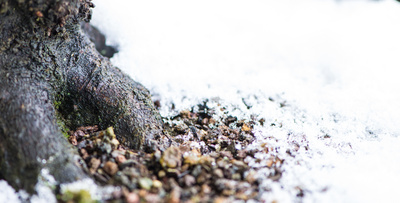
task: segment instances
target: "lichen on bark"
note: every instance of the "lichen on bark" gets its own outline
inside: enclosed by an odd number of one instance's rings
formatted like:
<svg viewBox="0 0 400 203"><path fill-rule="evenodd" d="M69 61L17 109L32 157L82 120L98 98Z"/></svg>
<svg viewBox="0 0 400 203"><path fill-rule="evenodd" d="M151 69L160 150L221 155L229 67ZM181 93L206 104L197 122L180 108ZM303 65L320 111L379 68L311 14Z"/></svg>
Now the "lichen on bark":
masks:
<svg viewBox="0 0 400 203"><path fill-rule="evenodd" d="M104 57L99 54L80 26L81 22L90 20L93 3L89 0L50 0L46 1L36 0L0 0L0 165L0 178L7 180L14 188L26 190L32 193L41 169L46 167L59 183L68 182L89 177L77 163L77 159L57 123L63 123L64 127L72 129L85 125L97 125L102 129L113 126L120 141L134 149L150 151L157 149L163 150L168 143L163 132L161 117L154 107L148 90L115 67Z"/></svg>

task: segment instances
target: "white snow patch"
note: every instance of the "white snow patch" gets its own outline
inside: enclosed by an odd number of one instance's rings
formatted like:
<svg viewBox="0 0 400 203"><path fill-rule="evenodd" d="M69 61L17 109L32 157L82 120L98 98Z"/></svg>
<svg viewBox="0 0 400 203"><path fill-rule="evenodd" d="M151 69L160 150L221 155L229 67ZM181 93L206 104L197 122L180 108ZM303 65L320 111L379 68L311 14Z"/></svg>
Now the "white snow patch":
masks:
<svg viewBox="0 0 400 203"><path fill-rule="evenodd" d="M51 188L56 184L54 177L50 175L48 169L43 168L38 178L38 182L35 186L35 191L36 189L37 194L30 196L26 191L22 190L16 192L5 180L0 180L0 203L4 202L5 203L13 202L17 203L23 201L21 202L43 203L52 203L57 201L53 192Z"/></svg>
<svg viewBox="0 0 400 203"><path fill-rule="evenodd" d="M46 203L52 203L58 202L53 192L54 188L57 183L52 175L50 175L48 169L42 169L39 177L38 182L35 187L37 194L30 196L25 190L21 190L17 193L5 180L0 180L0 203L19 202ZM96 185L92 179L83 179L75 182L63 184L60 185L61 193L65 193L67 191L74 192L78 192L82 190L85 190L89 192L93 200L100 200L109 199L113 191L120 190L120 187L108 186L101 187Z"/></svg>
<svg viewBox="0 0 400 203"><path fill-rule="evenodd" d="M4 180L0 180L0 203L7 203L12 202L19 203L20 201L17 194L16 194L14 189L5 181Z"/></svg>
<svg viewBox="0 0 400 203"><path fill-rule="evenodd" d="M37 195L33 195L30 200L30 202L35 203L53 203L57 202L56 198L53 192L54 187L57 183L53 176L49 173L48 169L44 168L43 168L39 177L39 180L35 187L36 192L37 190Z"/></svg>

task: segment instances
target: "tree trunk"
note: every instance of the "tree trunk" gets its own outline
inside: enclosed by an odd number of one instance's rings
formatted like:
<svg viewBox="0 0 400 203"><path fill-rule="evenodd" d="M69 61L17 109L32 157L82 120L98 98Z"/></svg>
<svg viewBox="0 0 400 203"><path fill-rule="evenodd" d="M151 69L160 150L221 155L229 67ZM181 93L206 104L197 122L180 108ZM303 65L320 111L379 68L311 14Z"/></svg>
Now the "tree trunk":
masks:
<svg viewBox="0 0 400 203"><path fill-rule="evenodd" d="M15 189L24 189L32 193L41 169L47 168L59 183L69 182L87 177L86 173L78 165L76 155L63 135L68 128L73 129L80 126L97 125L102 129L113 125L120 141L134 149L151 151L157 148L163 149L166 143L162 128L161 117L154 107L147 89L131 79L98 53L86 35L80 30L80 21L90 21L92 3L88 0L0 0L0 178L6 179Z"/></svg>

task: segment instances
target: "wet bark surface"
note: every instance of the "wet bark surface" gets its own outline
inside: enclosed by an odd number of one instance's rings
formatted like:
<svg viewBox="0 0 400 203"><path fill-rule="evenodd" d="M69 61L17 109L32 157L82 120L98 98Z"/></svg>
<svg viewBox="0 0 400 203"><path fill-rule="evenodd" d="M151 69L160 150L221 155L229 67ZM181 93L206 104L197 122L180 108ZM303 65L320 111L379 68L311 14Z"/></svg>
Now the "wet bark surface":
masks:
<svg viewBox="0 0 400 203"><path fill-rule="evenodd" d="M133 149L152 151L156 149L163 150L168 143L162 130L161 117L154 107L148 90L115 67L107 59L97 52L93 44L81 29L80 22L90 20L92 3L88 1L69 0L57 1L23 1L0 0L0 178L8 181L14 188L27 190L32 193L41 169L46 167L59 183L74 181L88 176L77 163L78 159L63 134L69 129L75 129L80 126L97 125L102 129L113 126L120 141Z"/></svg>

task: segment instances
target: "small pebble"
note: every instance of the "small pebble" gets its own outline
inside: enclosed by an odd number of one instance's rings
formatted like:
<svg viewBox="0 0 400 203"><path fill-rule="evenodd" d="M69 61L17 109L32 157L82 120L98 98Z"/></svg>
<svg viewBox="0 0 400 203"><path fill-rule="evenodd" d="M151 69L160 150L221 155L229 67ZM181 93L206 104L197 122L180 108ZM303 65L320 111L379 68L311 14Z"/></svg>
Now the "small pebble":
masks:
<svg viewBox="0 0 400 203"><path fill-rule="evenodd" d="M142 189L138 191L140 192L138 193L140 197L144 197L147 196L148 192L145 190Z"/></svg>
<svg viewBox="0 0 400 203"><path fill-rule="evenodd" d="M118 167L116 163L109 161L107 161L104 165L103 170L108 174L112 176L118 171Z"/></svg>
<svg viewBox="0 0 400 203"><path fill-rule="evenodd" d="M256 179L257 180L256 178L257 172L253 170L251 170L246 174L245 179L246 181L251 184L255 183Z"/></svg>
<svg viewBox="0 0 400 203"><path fill-rule="evenodd" d="M94 174L99 167L101 163L101 161L99 159L95 158L91 158L91 159L88 165L89 165L89 170L91 174Z"/></svg>
<svg viewBox="0 0 400 203"><path fill-rule="evenodd" d="M82 148L78 151L80 151L80 154L83 159L85 159L89 157L89 155L86 149Z"/></svg>
<svg viewBox="0 0 400 203"><path fill-rule="evenodd" d="M140 200L139 196L135 193L132 192L125 195L125 201L128 203L139 203L140 201Z"/></svg>
<svg viewBox="0 0 400 203"><path fill-rule="evenodd" d="M125 156L121 155L118 155L115 159L119 165L120 164L121 164L125 162L126 160Z"/></svg>
<svg viewBox="0 0 400 203"><path fill-rule="evenodd" d="M76 146L78 143L76 137L77 136L72 135L68 137L69 142L73 145Z"/></svg>
<svg viewBox="0 0 400 203"><path fill-rule="evenodd" d="M79 137L84 137L85 135L85 134L82 130L78 130L73 134L75 134Z"/></svg>
<svg viewBox="0 0 400 203"><path fill-rule="evenodd" d="M191 116L190 111L186 110L184 110L180 112L180 115L184 118L190 118L190 114Z"/></svg>
<svg viewBox="0 0 400 203"><path fill-rule="evenodd" d="M214 201L214 203L228 203L229 202L227 198L223 197L217 197Z"/></svg>
<svg viewBox="0 0 400 203"><path fill-rule="evenodd" d="M138 184L139 182L139 185L141 188L146 190L150 190L153 184L153 181L151 179L144 177L146 178L140 178Z"/></svg>
<svg viewBox="0 0 400 203"><path fill-rule="evenodd" d="M166 176L166 172L162 170L161 169L158 173L158 177L161 178L165 177Z"/></svg>
<svg viewBox="0 0 400 203"><path fill-rule="evenodd" d="M209 187L207 184L203 184L201 188L201 192L204 194L209 194L211 191L210 185Z"/></svg>
<svg viewBox="0 0 400 203"><path fill-rule="evenodd" d="M266 166L270 168L271 168L271 167L274 163L274 161L270 159L269 158L266 162Z"/></svg>
<svg viewBox="0 0 400 203"><path fill-rule="evenodd" d="M161 188L162 186L162 182L158 180L153 180L153 186L156 188Z"/></svg>
<svg viewBox="0 0 400 203"><path fill-rule="evenodd" d="M110 143L111 143L112 150L113 149L117 149L120 144L118 140L114 138L115 139L112 139Z"/></svg>
<svg viewBox="0 0 400 203"><path fill-rule="evenodd" d="M232 179L235 180L240 180L241 179L241 175L238 173L236 173L232 175Z"/></svg>
<svg viewBox="0 0 400 203"><path fill-rule="evenodd" d="M180 194L181 196L180 188L174 188L170 194L170 197L167 202L170 203L179 203L180 201Z"/></svg>
<svg viewBox="0 0 400 203"><path fill-rule="evenodd" d="M185 175L184 178L184 184L187 186L191 186L196 183L195 177L194 177L190 175Z"/></svg>
<svg viewBox="0 0 400 203"><path fill-rule="evenodd" d="M213 173L214 173L214 175L218 178L223 178L224 177L223 172L221 169L215 169Z"/></svg>
<svg viewBox="0 0 400 203"><path fill-rule="evenodd" d="M181 165L181 159L182 155L181 152L178 147L171 146L173 147L169 147L166 151L165 150L160 160L160 164L165 168L173 168L180 167Z"/></svg>
<svg viewBox="0 0 400 203"><path fill-rule="evenodd" d="M241 127L242 131L249 132L251 131L251 129L247 124L243 124L242 129Z"/></svg>

